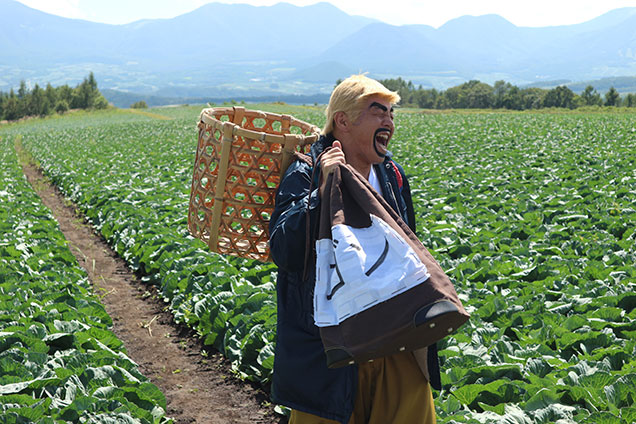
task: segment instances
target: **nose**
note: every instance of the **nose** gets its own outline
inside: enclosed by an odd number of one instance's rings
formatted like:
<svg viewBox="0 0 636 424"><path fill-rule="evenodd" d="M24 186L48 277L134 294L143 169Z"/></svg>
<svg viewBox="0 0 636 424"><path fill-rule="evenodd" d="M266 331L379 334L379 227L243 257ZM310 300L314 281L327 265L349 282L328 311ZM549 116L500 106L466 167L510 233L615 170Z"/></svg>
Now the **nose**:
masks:
<svg viewBox="0 0 636 424"><path fill-rule="evenodd" d="M389 113L385 114L382 122L383 126L384 126L390 129L391 133L393 133L395 127L394 124L394 119Z"/></svg>

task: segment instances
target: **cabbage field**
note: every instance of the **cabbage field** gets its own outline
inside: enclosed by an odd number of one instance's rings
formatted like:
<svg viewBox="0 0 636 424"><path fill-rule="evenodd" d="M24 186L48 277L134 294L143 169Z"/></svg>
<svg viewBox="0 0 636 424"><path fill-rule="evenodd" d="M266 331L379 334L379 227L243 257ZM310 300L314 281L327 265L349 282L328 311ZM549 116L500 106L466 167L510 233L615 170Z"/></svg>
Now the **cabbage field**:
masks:
<svg viewBox="0 0 636 424"><path fill-rule="evenodd" d="M472 317L469 323L439 344L443 389L435 399L439 423L636 423L636 115L625 113L464 113L426 114L416 110L399 110L396 115L396 132L390 148L409 176L414 197L419 237L449 274ZM191 326L205 342L224 353L239 376L266 385L271 379L276 318L275 265L216 255L188 234L186 219L196 142L196 123L201 107L154 109L147 115L115 110L68 116L1 127L2 149L10 149L16 136L67 198L75 202L118 253L160 291L177 321ZM282 105L247 106L291 115L321 126L324 119L320 108ZM2 273L0 284L14 284L23 277Z"/></svg>
<svg viewBox="0 0 636 424"><path fill-rule="evenodd" d="M157 424L172 422L165 417L166 401L163 394L140 373L136 364L127 357L121 341L109 330L112 321L93 292L85 272L79 265L52 215L26 180L18 163L12 140L3 137L0 141L0 423L57 423L61 422Z"/></svg>

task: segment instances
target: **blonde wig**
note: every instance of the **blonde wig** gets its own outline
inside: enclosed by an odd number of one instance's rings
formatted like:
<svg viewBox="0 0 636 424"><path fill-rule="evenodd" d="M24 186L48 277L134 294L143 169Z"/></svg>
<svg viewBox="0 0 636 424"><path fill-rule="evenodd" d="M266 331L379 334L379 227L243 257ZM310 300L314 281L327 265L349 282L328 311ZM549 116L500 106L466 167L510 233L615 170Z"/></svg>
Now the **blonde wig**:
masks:
<svg viewBox="0 0 636 424"><path fill-rule="evenodd" d="M325 112L327 120L325 126L322 131L323 134L328 134L332 132L334 128L334 115L338 112L342 111L347 115L352 122L355 122L361 114L364 102L367 97L373 95L379 95L387 100L392 104L398 104L400 97L397 92L390 91L379 82L364 75L358 74L349 77L336 86L331 95L329 103Z"/></svg>

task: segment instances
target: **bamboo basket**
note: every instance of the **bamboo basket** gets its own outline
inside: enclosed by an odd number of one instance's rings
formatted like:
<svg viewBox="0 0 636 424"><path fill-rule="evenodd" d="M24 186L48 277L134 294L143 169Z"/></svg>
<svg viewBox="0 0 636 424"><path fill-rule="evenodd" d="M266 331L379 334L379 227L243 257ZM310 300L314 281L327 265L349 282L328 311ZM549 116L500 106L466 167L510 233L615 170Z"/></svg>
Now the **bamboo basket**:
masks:
<svg viewBox="0 0 636 424"><path fill-rule="evenodd" d="M202 240L215 252L259 260L265 262L270 261L268 223L273 210L276 193L280 179L292 160L295 151L306 153L311 144L319 138L319 128L290 116L246 109L241 107L205 108L200 114L198 142L191 188L188 218L188 227L193 236Z"/></svg>

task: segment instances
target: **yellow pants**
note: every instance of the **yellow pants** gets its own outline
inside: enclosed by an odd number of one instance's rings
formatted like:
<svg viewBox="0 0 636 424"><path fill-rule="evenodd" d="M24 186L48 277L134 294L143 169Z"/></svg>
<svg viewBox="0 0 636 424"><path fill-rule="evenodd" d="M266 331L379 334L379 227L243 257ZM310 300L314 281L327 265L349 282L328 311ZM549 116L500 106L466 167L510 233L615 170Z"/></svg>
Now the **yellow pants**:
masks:
<svg viewBox="0 0 636 424"><path fill-rule="evenodd" d="M358 377L358 390L353 413L348 424L436 424L436 418L432 394L429 383L422 373L412 353L405 352L360 365ZM337 424L337 422L299 411L292 410L289 424Z"/></svg>

